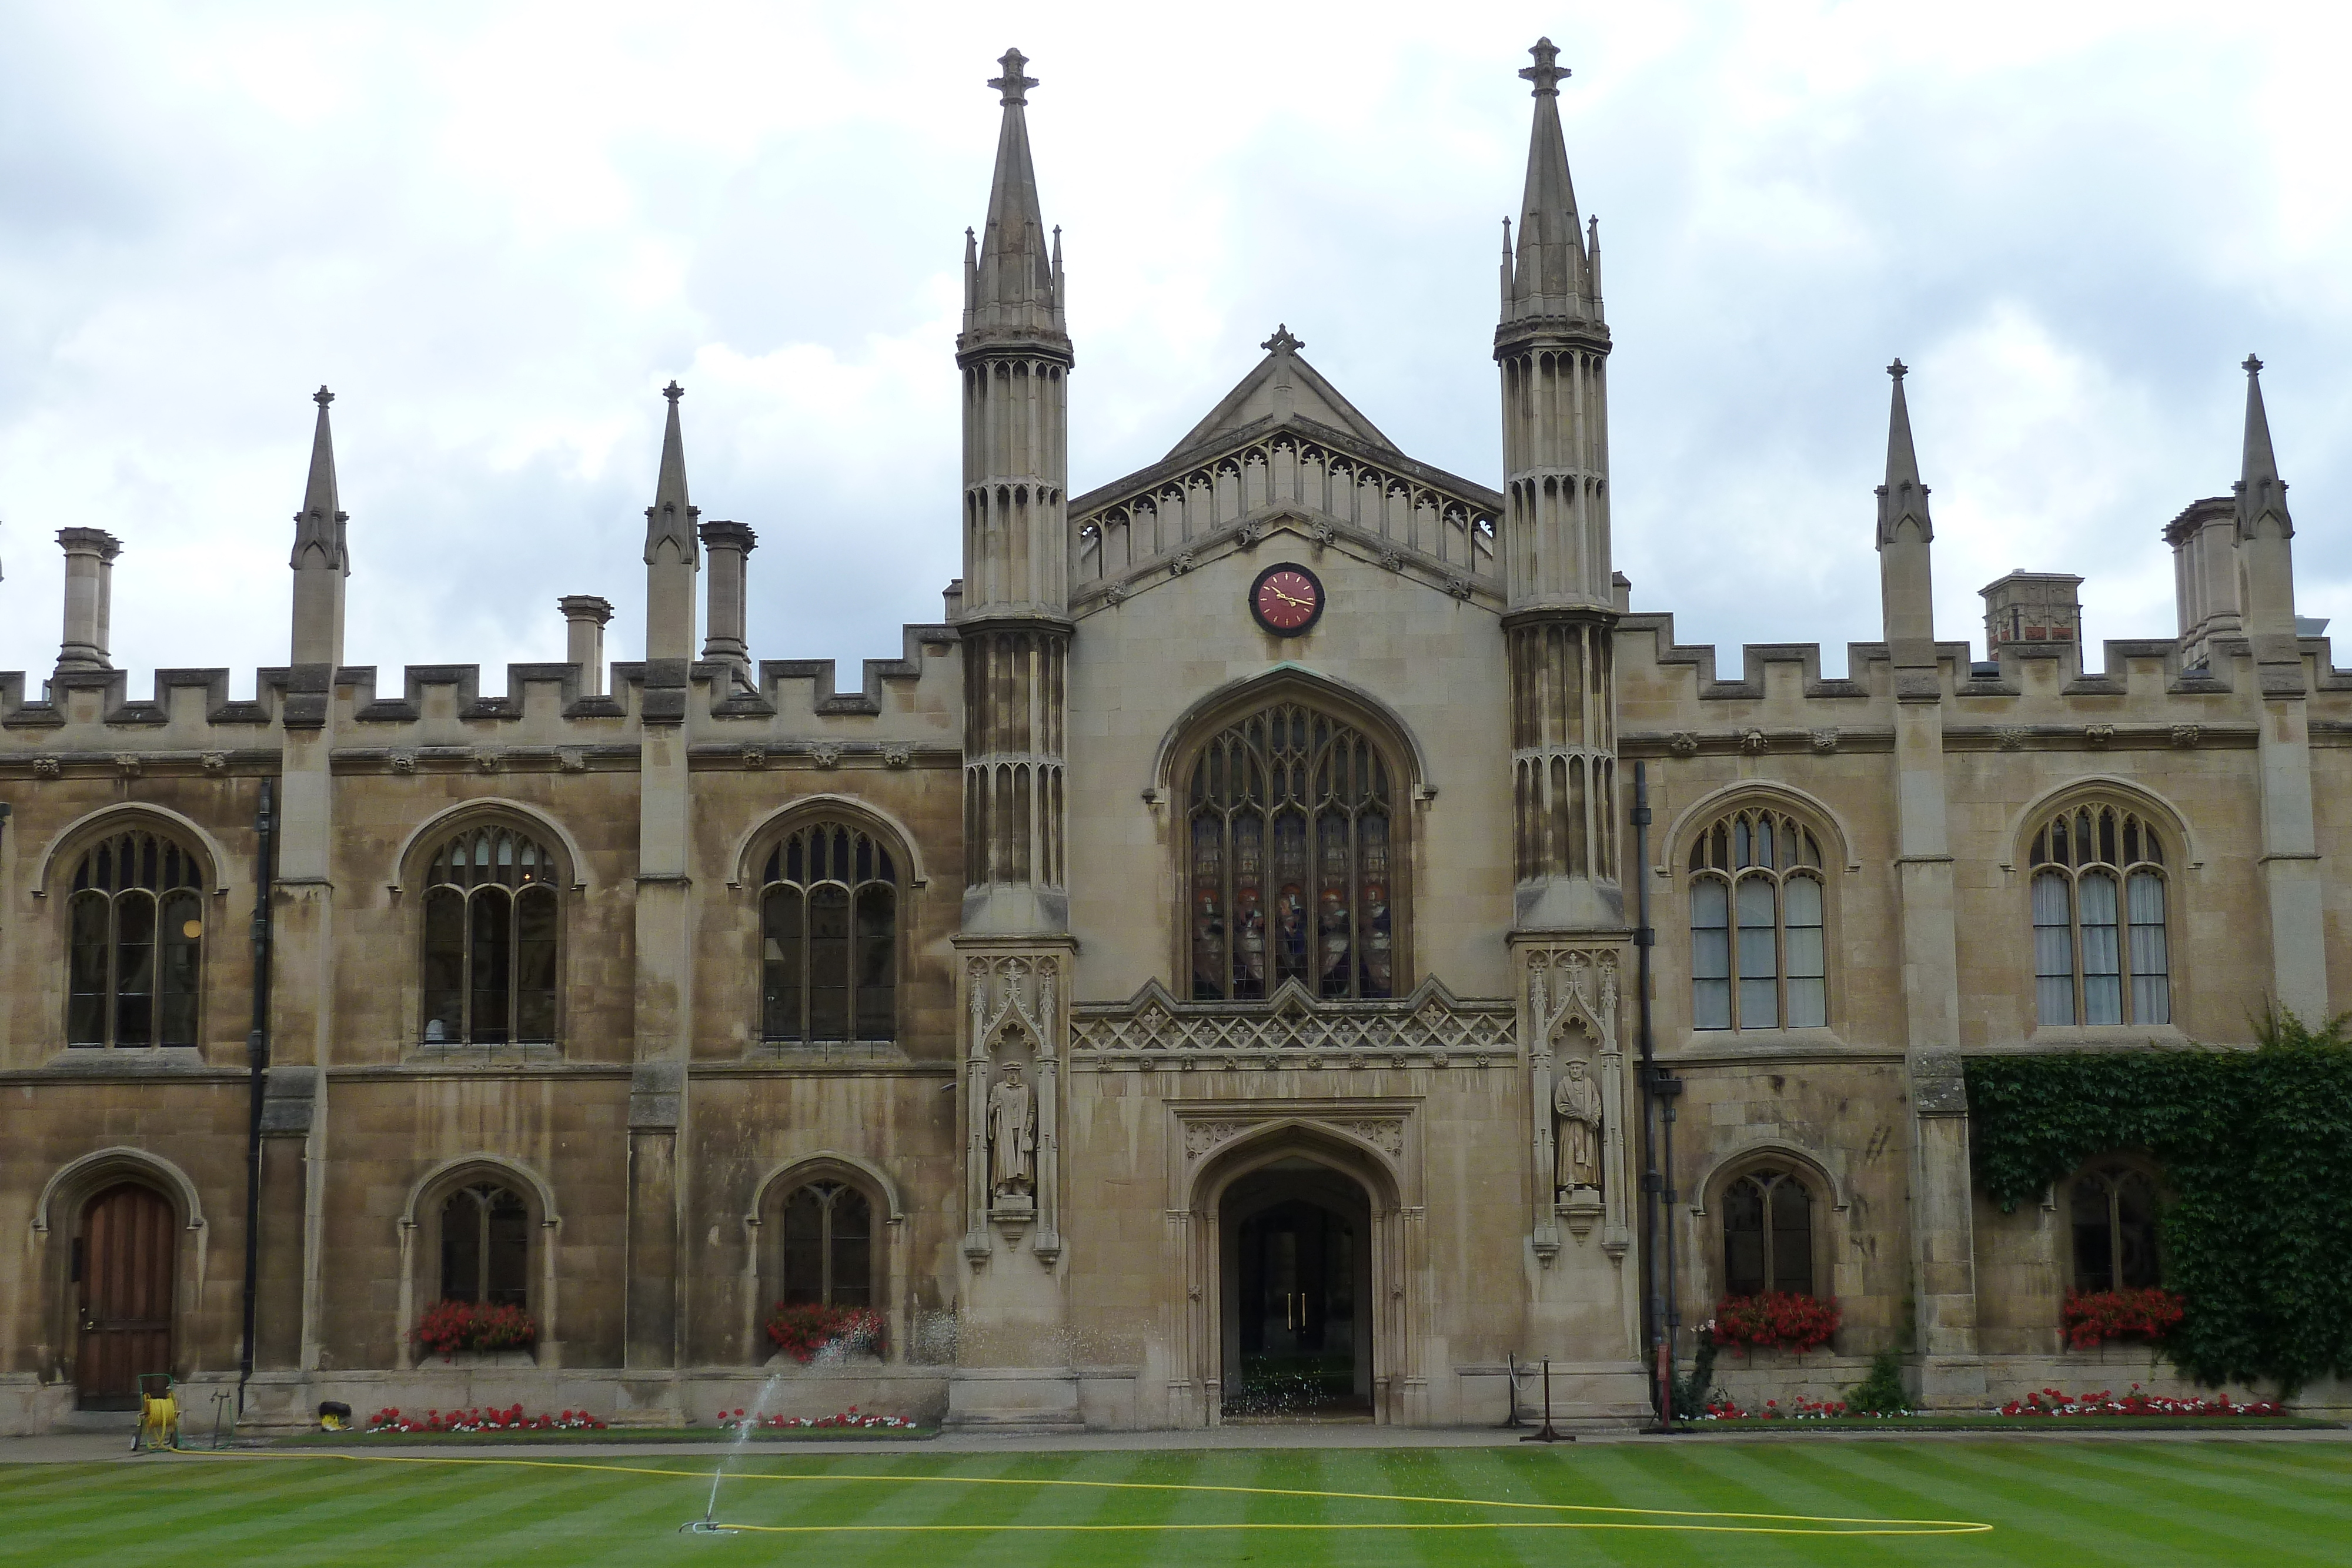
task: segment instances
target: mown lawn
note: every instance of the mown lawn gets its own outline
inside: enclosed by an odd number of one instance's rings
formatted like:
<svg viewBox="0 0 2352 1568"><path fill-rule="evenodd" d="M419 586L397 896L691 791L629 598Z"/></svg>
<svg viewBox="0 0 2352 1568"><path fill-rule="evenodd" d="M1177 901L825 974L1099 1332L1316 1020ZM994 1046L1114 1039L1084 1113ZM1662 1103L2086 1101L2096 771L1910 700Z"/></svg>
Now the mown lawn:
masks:
<svg viewBox="0 0 2352 1568"><path fill-rule="evenodd" d="M709 1463L693 1456L570 1456L541 1461L440 1453L392 1461L294 1454L155 1456L103 1464L0 1468L0 1563L821 1563L827 1564L1111 1564L1150 1563L1387 1564L2012 1564L2115 1565L2352 1563L2352 1444L2216 1440L1709 1442L1525 1448L802 1456L754 1451L719 1491L719 1521L768 1528L723 1538L681 1536L677 1527L703 1514Z"/></svg>

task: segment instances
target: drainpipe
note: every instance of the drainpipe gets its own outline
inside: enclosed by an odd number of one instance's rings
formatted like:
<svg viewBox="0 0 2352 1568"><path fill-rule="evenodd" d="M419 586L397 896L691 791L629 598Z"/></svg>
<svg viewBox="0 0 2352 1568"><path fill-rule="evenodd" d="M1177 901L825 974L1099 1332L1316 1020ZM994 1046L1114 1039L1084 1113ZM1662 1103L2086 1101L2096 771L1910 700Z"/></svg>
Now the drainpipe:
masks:
<svg viewBox="0 0 2352 1568"><path fill-rule="evenodd" d="M248 1034L249 1105L242 1305L242 1333L236 1406L240 1420L245 1411L245 1390L254 1368L257 1325L262 1154L261 1128L269 1051L268 1020L272 936L270 911L274 855L274 781L265 779L261 783L256 826L257 844L256 900L250 927L253 969L251 1028Z"/></svg>
<svg viewBox="0 0 2352 1568"><path fill-rule="evenodd" d="M1664 1316L1658 1281L1658 1209L1662 1186L1654 1134L1654 1055L1651 996L1653 932L1650 920L1650 885L1648 830L1654 817L1648 803L1645 762L1636 760L1633 770L1633 810L1637 925L1633 937L1636 949L1639 1071L1642 1113L1640 1152L1643 1168L1642 1310L1641 1344L1651 1369L1651 1396L1662 1421L1667 1417L1667 1362L1660 1353L1658 1328Z"/></svg>

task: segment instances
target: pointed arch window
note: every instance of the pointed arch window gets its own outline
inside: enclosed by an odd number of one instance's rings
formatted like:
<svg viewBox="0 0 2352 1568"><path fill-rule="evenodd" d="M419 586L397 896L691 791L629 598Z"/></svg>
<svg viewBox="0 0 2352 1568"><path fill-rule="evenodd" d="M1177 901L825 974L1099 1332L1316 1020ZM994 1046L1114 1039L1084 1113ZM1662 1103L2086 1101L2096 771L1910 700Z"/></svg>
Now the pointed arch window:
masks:
<svg viewBox="0 0 2352 1568"><path fill-rule="evenodd" d="M2069 805L2044 821L2032 837L2031 853L2031 915L2034 938L2037 1020L2041 1025L2169 1023L2168 892L2163 832L2144 814L2114 803L2091 802Z"/></svg>
<svg viewBox="0 0 2352 1568"><path fill-rule="evenodd" d="M1827 1026L1825 890L1819 841L1811 830L1787 813L1761 807L1735 810L1700 832L1689 853L1693 1028L1702 1030L1748 1030Z"/></svg>
<svg viewBox="0 0 2352 1568"><path fill-rule="evenodd" d="M1813 1263L1813 1203L1811 1192L1795 1172L1766 1166L1734 1178L1725 1188L1722 1202L1726 1294L1736 1296L1779 1292L1811 1295L1815 1291Z"/></svg>
<svg viewBox="0 0 2352 1568"><path fill-rule="evenodd" d="M530 833L506 824L469 827L442 843L430 862L424 899L423 1009L422 1039L426 1045L551 1043L556 1039L560 912L557 863L546 844Z"/></svg>
<svg viewBox="0 0 2352 1568"><path fill-rule="evenodd" d="M1187 796L1185 928L1190 937L1192 999L1260 1000L1286 980L1297 979L1322 998L1391 998L1396 990L1396 866L1391 766L1380 748L1361 729L1300 704L1279 701L1223 728L1202 747L1193 766Z"/></svg>
<svg viewBox="0 0 2352 1568"><path fill-rule="evenodd" d="M2084 1167L2067 1185L2071 1237L2072 1288L2080 1292L2154 1287L2162 1283L2158 1229L2158 1200L2156 1184L2148 1173L2129 1161L2109 1159Z"/></svg>
<svg viewBox="0 0 2352 1568"><path fill-rule="evenodd" d="M193 852L166 834L139 829L110 834L88 849L76 866L68 904L67 1043L77 1048L194 1047L198 1043L200 979L205 919L201 890L203 873Z"/></svg>
<svg viewBox="0 0 2352 1568"><path fill-rule="evenodd" d="M889 850L870 832L845 822L822 821L792 830L770 851L761 872L762 1039L770 1042L810 1045L896 1040L900 902L898 869Z"/></svg>
<svg viewBox="0 0 2352 1568"><path fill-rule="evenodd" d="M441 1207L441 1300L463 1302L520 1307L528 1304L531 1223L525 1200L506 1186L493 1183L474 1183L450 1193Z"/></svg>
<svg viewBox="0 0 2352 1568"><path fill-rule="evenodd" d="M816 1181L793 1189L781 1205L778 1304L866 1308L875 1301L872 1205L860 1189L837 1181Z"/></svg>

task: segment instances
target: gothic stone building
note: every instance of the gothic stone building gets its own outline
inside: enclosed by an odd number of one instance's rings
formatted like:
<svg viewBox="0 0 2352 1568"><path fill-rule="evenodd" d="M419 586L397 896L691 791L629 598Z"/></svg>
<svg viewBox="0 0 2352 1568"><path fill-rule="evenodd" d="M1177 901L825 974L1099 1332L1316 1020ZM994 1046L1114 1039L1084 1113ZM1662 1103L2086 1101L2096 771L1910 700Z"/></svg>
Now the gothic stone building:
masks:
<svg viewBox="0 0 2352 1568"><path fill-rule="evenodd" d="M2161 1278L2150 1217L2163 1175L2123 1150L2009 1213L1971 1183L1967 1055L2239 1041L2272 998L2317 1019L2352 994L2352 891L2327 868L2352 842L2352 681L2294 612L2289 514L2252 377L2238 483L2164 527L2179 570L2179 634L2082 650L2074 577L2018 573L1985 589L1987 659L1931 619L1931 523L1897 366L1875 521L1885 632L1825 678L1816 645L1756 645L1727 676L1612 572L1605 324L1597 237L1576 211L1548 43L1535 49L1532 146L1495 333L1506 463L1496 488L1403 454L1277 330L1259 364L1156 465L1069 497L1065 278L1031 167L1022 57L1005 57L994 184L964 259L962 569L943 616L841 692L830 663L751 659L743 636L751 529L691 504L675 387L646 533L646 657L606 666L602 599L567 598L564 660L509 666L499 695L473 665L409 665L396 683L341 660L350 559L321 392L309 486L293 530L291 657L234 701L226 669L164 668L140 696L107 653L112 536L69 527L64 642L50 676L0 675L1 1423L25 1431L119 1403L140 1371L238 1382L253 1256L248 1423L292 1422L323 1399L420 1407L514 1402L659 1424L749 1402L779 1365L774 1410L878 1409L1034 1427L1197 1427L1277 1396L1401 1423L1490 1423L1505 1413L1510 1358L1548 1357L1562 1416L1639 1416L1654 1273L1688 1326L1725 1296L1776 1289L1835 1300L1843 1322L1828 1352L1727 1370L1751 1395L1822 1392L1892 1345L1931 1401L2154 1376L2060 1347L2062 1294ZM1649 911L1648 1034L1680 1088L1663 1213L1644 1202L1641 915ZM879 1334L803 1369L765 1332L778 1302L870 1310ZM446 1300L522 1308L530 1343L440 1356L415 1332Z"/></svg>

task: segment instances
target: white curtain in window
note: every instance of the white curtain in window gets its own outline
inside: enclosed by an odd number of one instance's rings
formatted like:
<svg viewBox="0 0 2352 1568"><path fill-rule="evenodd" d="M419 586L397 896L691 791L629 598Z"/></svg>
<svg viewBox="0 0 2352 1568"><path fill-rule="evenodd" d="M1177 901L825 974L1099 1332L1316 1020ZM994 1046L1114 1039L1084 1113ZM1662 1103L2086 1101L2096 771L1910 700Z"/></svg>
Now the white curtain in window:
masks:
<svg viewBox="0 0 2352 1568"><path fill-rule="evenodd" d="M2164 879L2151 872L2135 872L2129 878L2126 888L2133 1019L2135 1023L2169 1023L2168 973Z"/></svg>
<svg viewBox="0 0 2352 1568"><path fill-rule="evenodd" d="M1738 980L1738 1023L1743 1030L1779 1027L1779 960L1775 910L1775 885L1768 876L1743 877L1737 885L1736 902L1739 926L1737 954Z"/></svg>
<svg viewBox="0 0 2352 1568"><path fill-rule="evenodd" d="M1815 1028L1826 1026L1825 958L1822 925L1822 890L1820 883L1808 876L1795 876L1783 883L1783 908L1786 935L1787 999L1788 1025L1792 1028Z"/></svg>
<svg viewBox="0 0 2352 1568"><path fill-rule="evenodd" d="M2123 1022L2117 887L2113 876L2095 872L2081 877L2077 883L2082 942L2084 1021L2089 1024L2114 1024Z"/></svg>
<svg viewBox="0 0 2352 1568"><path fill-rule="evenodd" d="M1728 899L1727 884L1712 878L1702 878L1692 884L1692 933L1694 1028L1700 1030L1726 1030L1731 1028Z"/></svg>
<svg viewBox="0 0 2352 1568"><path fill-rule="evenodd" d="M2032 895L2036 961L2037 1021L2043 1025L2069 1025L2075 1022L2073 945L2068 880L2059 873L2043 873L2033 879Z"/></svg>

